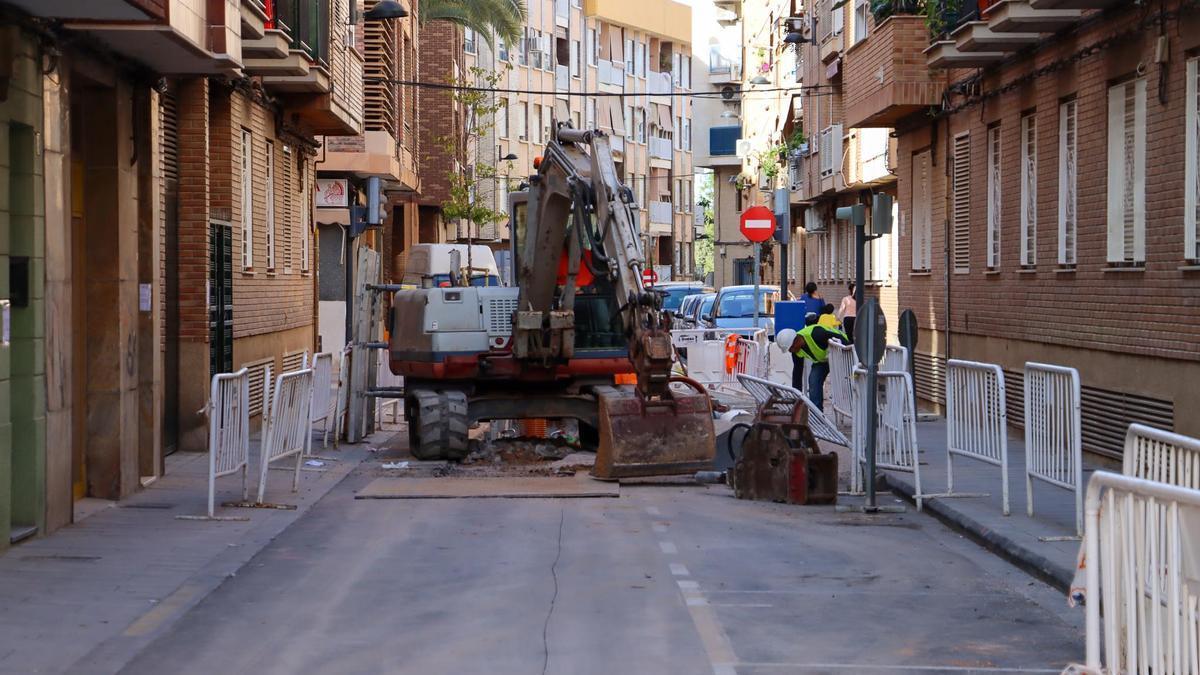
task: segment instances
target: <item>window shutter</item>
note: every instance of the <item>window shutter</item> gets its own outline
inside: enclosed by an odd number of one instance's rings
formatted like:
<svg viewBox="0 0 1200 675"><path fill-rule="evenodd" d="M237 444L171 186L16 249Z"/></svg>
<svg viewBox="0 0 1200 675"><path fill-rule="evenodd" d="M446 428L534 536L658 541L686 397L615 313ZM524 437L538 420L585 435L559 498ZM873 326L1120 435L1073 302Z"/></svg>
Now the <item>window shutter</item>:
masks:
<svg viewBox="0 0 1200 675"><path fill-rule="evenodd" d="M931 154L928 150L913 156L913 190L911 202L912 214L912 261L911 266L913 270L926 270L930 268L931 249L930 226L931 212L929 174Z"/></svg>
<svg viewBox="0 0 1200 675"><path fill-rule="evenodd" d="M832 174L836 175L841 172L843 164L843 126L839 124L832 125L831 138L832 157L830 158Z"/></svg>
<svg viewBox="0 0 1200 675"><path fill-rule="evenodd" d="M1134 146L1133 169L1134 180L1133 201L1133 234L1132 238L1133 260L1139 262L1145 261L1145 171L1146 139L1146 94L1147 84L1145 78L1140 78L1134 83L1136 103L1136 110L1134 118Z"/></svg>
<svg viewBox="0 0 1200 675"><path fill-rule="evenodd" d="M1077 186L1076 175L1077 154L1076 121L1076 102L1072 100L1060 105L1059 124L1059 170L1058 174L1059 186L1058 219L1058 262L1062 265L1073 265L1076 261Z"/></svg>
<svg viewBox="0 0 1200 675"><path fill-rule="evenodd" d="M1198 204L1200 200L1200 56L1187 60L1186 75L1186 96L1185 100L1186 118L1185 163L1185 250L1184 257L1187 261L1200 259L1200 251L1197 246L1197 224L1200 219Z"/></svg>
<svg viewBox="0 0 1200 675"><path fill-rule="evenodd" d="M970 192L970 132L955 136L953 149L952 180L953 184L952 197L952 223L953 239L952 256L954 272L969 272Z"/></svg>
<svg viewBox="0 0 1200 675"><path fill-rule="evenodd" d="M992 268L999 266L1000 256L1000 245L1002 204L1001 187L1002 183L1001 164L1002 151L1001 146L1001 128L997 125L988 129L988 186L987 229L987 267ZM1022 261L1025 253L1022 248Z"/></svg>
<svg viewBox="0 0 1200 675"><path fill-rule="evenodd" d="M1109 88L1108 115L1108 175L1107 186L1108 190L1107 237L1107 262L1112 263L1122 262L1125 256L1124 247L1124 228L1125 132L1125 84Z"/></svg>
<svg viewBox="0 0 1200 675"><path fill-rule="evenodd" d="M1037 165L1036 118L1031 114L1022 117L1021 140L1021 264L1027 266L1036 265L1037 192Z"/></svg>

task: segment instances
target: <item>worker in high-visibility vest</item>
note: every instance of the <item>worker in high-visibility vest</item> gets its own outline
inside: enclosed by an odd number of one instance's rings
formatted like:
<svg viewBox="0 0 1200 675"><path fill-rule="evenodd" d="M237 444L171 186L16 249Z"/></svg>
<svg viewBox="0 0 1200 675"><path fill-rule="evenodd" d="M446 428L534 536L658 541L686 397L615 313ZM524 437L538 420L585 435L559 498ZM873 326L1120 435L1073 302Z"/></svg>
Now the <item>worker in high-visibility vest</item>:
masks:
<svg viewBox="0 0 1200 675"><path fill-rule="evenodd" d="M824 384L829 372L828 357L829 341L834 338L844 343L848 342L846 335L839 328L827 328L820 325L818 314L809 312L806 316L806 326L799 332L789 329L782 330L776 335L775 344L782 350L804 359L812 361L808 383L808 395L811 402L823 412Z"/></svg>

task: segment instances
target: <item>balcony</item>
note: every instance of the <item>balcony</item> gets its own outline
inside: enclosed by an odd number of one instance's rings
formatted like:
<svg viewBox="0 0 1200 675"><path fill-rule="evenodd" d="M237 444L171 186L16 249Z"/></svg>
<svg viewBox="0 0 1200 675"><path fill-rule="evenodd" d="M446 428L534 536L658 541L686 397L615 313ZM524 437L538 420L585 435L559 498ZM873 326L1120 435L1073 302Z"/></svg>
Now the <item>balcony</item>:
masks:
<svg viewBox="0 0 1200 675"><path fill-rule="evenodd" d="M242 47L248 70L255 70L249 63L253 61L267 59L280 59L289 55L291 43L291 39L284 30L277 28L267 28L261 38L252 40L244 40Z"/></svg>
<svg viewBox="0 0 1200 675"><path fill-rule="evenodd" d="M717 47L710 49L708 67L709 83L716 85L741 82L741 60L726 58Z"/></svg>
<svg viewBox="0 0 1200 675"><path fill-rule="evenodd" d="M709 162L710 166L727 165L741 165L741 160L737 155L737 145L742 136L742 128L739 124L732 126L715 126L709 128Z"/></svg>
<svg viewBox="0 0 1200 675"><path fill-rule="evenodd" d="M241 0L240 9L241 19L240 34L243 41L259 39L265 36L266 25L270 22L267 6L263 4L263 0Z"/></svg>
<svg viewBox="0 0 1200 675"><path fill-rule="evenodd" d="M673 217L673 211L671 202L667 201L651 201L649 204L649 230L651 234L664 235L668 236L672 233Z"/></svg>
<svg viewBox="0 0 1200 675"><path fill-rule="evenodd" d="M564 65L555 65L555 88L557 93L565 94L559 98L568 98L564 95L569 91L569 83L570 79L568 66Z"/></svg>
<svg viewBox="0 0 1200 675"><path fill-rule="evenodd" d="M358 136L330 137L324 138L325 154L322 171L349 173L359 177L377 176L392 184L396 184L405 189L414 189L418 186L411 164L411 160L406 157L407 149L398 145L396 140L387 131L373 130Z"/></svg>
<svg viewBox="0 0 1200 675"><path fill-rule="evenodd" d="M1082 11L1077 9L1036 9L1026 0L1003 0L990 8L987 16L989 27L993 32L1051 33L1070 26L1082 18Z"/></svg>
<svg viewBox="0 0 1200 675"><path fill-rule="evenodd" d="M691 7L674 0L583 0L583 12L585 16L599 18L609 23L624 26L635 26L644 31L679 43L690 44L692 37L691 31L692 21Z"/></svg>
<svg viewBox="0 0 1200 675"><path fill-rule="evenodd" d="M894 15L879 24L866 39L851 47L846 57L843 84L846 127L892 127L898 119L941 103L941 88L931 77L928 69L922 62L921 50L929 43L924 17L912 15Z"/></svg>
<svg viewBox="0 0 1200 675"><path fill-rule="evenodd" d="M943 40L932 43L924 52L927 60L927 66L932 69L969 68L985 67L996 63L1002 60L1008 55L1004 52L966 52L959 50L954 40Z"/></svg>
<svg viewBox="0 0 1200 675"><path fill-rule="evenodd" d="M624 68L622 63L620 66L611 61L605 60L600 60L598 64L598 82L603 85L609 85L617 87L624 87Z"/></svg>
<svg viewBox="0 0 1200 675"><path fill-rule="evenodd" d="M649 142L650 158L655 159L665 160L669 163L672 159L672 140L667 138L657 137L650 137Z"/></svg>
<svg viewBox="0 0 1200 675"><path fill-rule="evenodd" d="M1040 33L1002 32L997 32L991 29L988 23L983 21L972 21L964 24L954 31L951 36L955 42L957 52L1012 52L1034 45L1042 39Z"/></svg>
<svg viewBox="0 0 1200 675"><path fill-rule="evenodd" d="M1031 7L1038 10L1057 9L1075 9L1079 10L1094 9L1104 9L1117 3L1120 0L1028 0Z"/></svg>
<svg viewBox="0 0 1200 675"><path fill-rule="evenodd" d="M672 93L671 73L665 72L649 71L647 81L649 94L654 95L668 95ZM656 102L667 103L665 99L657 99Z"/></svg>

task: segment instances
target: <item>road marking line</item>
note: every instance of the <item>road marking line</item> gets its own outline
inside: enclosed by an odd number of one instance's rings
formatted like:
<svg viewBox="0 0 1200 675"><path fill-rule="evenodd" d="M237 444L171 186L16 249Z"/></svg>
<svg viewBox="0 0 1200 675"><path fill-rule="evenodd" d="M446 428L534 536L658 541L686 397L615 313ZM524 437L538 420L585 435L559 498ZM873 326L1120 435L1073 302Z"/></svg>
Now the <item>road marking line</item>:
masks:
<svg viewBox="0 0 1200 675"><path fill-rule="evenodd" d="M757 603L714 603L710 602L709 605L715 607L753 608L771 608L775 606L773 604Z"/></svg>
<svg viewBox="0 0 1200 675"><path fill-rule="evenodd" d="M157 629L174 614L185 607L201 590L199 586L192 584L185 584L162 600L153 608L143 614L126 628L122 635L129 637L138 637L146 635Z"/></svg>
<svg viewBox="0 0 1200 675"><path fill-rule="evenodd" d="M714 675L737 675L734 666L729 664L713 664L713 671Z"/></svg>
<svg viewBox="0 0 1200 675"><path fill-rule="evenodd" d="M686 604L690 607L708 606L709 604L705 598L701 597L687 597L686 600Z"/></svg>
<svg viewBox="0 0 1200 675"><path fill-rule="evenodd" d="M661 550L664 554L673 555L678 553L677 549L675 545L671 542L664 541L660 541L659 544Z"/></svg>
<svg viewBox="0 0 1200 675"><path fill-rule="evenodd" d="M960 673L1061 673L1059 669L1006 667L970 666L906 665L858 664L799 663L789 662L785 663L765 662L732 662L719 665L732 667L777 668L792 670L799 668L807 668L825 670L836 670L867 671L882 670L891 672L898 671L930 671Z"/></svg>
<svg viewBox="0 0 1200 675"><path fill-rule="evenodd" d="M682 590L689 591L698 591L699 587L698 581L690 580L677 580L677 584Z"/></svg>
<svg viewBox="0 0 1200 675"><path fill-rule="evenodd" d="M653 515L661 515L660 511L657 507L651 506L645 509L648 514Z"/></svg>
<svg viewBox="0 0 1200 675"><path fill-rule="evenodd" d="M668 528L665 524L655 523L651 525L653 530L656 533L662 534L667 532Z"/></svg>
<svg viewBox="0 0 1200 675"><path fill-rule="evenodd" d="M671 573L675 576L690 576L689 571L686 566L680 563L670 563L670 567Z"/></svg>

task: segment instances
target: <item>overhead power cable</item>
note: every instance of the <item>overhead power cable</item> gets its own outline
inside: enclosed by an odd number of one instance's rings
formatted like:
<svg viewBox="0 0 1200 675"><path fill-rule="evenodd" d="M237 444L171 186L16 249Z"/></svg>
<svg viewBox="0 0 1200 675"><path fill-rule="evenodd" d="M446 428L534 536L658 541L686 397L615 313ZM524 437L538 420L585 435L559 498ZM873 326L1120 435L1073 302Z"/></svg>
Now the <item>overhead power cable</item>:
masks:
<svg viewBox="0 0 1200 675"><path fill-rule="evenodd" d="M683 92L661 93L638 92L572 91L543 90L497 87L492 87L383 78L363 77L365 83L386 84L453 91L465 91L491 93L508 93L534 95L551 95L574 97L672 97L677 96L682 97L712 99L727 98L727 93L718 91L710 92ZM832 85L807 85L809 86L756 88L735 91L734 95L744 97L748 94L787 93L822 96L835 94L838 88Z"/></svg>

